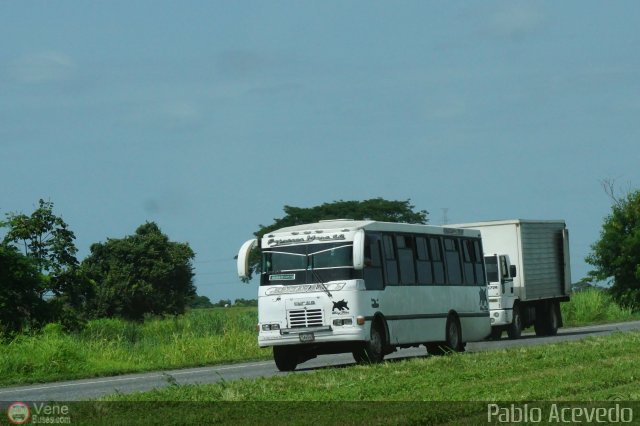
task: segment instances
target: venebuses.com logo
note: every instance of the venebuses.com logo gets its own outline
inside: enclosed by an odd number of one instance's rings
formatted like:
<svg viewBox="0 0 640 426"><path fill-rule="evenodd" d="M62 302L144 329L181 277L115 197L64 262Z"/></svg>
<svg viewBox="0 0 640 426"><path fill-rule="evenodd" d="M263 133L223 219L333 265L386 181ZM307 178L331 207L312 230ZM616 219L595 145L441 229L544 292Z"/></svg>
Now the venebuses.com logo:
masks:
<svg viewBox="0 0 640 426"><path fill-rule="evenodd" d="M26 403L20 402L14 402L8 406L7 411L7 416L10 423L20 425L25 424L29 421L31 413L29 407Z"/></svg>
<svg viewBox="0 0 640 426"><path fill-rule="evenodd" d="M14 402L7 407L7 416L9 423L14 425L33 424L72 424L69 406L65 404L40 402L31 402L31 407L28 403L22 402Z"/></svg>

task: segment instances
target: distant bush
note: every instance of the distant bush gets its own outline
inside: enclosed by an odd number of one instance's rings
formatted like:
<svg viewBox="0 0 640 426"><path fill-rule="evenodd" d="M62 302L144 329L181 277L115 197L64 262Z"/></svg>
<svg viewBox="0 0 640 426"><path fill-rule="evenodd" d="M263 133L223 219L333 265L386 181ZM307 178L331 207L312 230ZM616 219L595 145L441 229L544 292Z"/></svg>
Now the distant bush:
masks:
<svg viewBox="0 0 640 426"><path fill-rule="evenodd" d="M612 321L623 321L633 319L634 315L631 309L621 308L607 291L599 288L591 287L573 294L570 302L561 304L562 314L563 320L565 325L576 325L592 323L600 323Z"/></svg>
<svg viewBox="0 0 640 426"><path fill-rule="evenodd" d="M0 385L4 385L110 375L132 372L236 362L271 357L271 351L261 350L257 344L257 310L253 308L217 309L195 309L184 315L165 317L146 317L144 322L124 320L117 318L89 320L80 331L68 332L58 323L47 324L42 330L7 338L0 345Z"/></svg>

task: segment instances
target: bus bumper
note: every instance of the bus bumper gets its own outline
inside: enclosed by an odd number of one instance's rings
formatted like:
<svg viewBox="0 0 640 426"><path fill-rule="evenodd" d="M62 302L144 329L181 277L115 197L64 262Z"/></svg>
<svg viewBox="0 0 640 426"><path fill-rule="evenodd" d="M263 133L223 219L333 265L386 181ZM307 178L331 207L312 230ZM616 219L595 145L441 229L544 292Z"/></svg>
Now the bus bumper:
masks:
<svg viewBox="0 0 640 426"><path fill-rule="evenodd" d="M324 326L326 327L308 328L286 329L271 331L260 331L258 338L258 343L260 347L265 347L285 345L318 345L335 343L340 342L355 342L367 340L367 334L364 326L336 327Z"/></svg>

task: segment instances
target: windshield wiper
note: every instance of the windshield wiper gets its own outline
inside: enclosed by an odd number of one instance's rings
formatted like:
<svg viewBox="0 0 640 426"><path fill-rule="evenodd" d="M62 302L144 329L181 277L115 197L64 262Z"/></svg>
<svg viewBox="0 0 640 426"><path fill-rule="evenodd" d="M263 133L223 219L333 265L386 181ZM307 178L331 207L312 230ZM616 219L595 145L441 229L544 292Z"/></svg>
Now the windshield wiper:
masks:
<svg viewBox="0 0 640 426"><path fill-rule="evenodd" d="M331 293L324 282L322 280L318 273L317 273L314 268L312 264L309 269L310 269L314 278L320 283L321 287L326 294L331 298L333 298L332 294Z"/></svg>

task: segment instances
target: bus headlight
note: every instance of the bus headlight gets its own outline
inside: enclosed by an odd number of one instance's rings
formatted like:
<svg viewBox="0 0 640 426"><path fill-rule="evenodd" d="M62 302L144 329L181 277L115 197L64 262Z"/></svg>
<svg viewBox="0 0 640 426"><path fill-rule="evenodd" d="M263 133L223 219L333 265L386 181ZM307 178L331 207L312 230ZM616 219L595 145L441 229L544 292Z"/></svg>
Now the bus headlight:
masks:
<svg viewBox="0 0 640 426"><path fill-rule="evenodd" d="M280 330L280 325L277 323L272 323L270 324L262 324L262 330L265 331Z"/></svg>
<svg viewBox="0 0 640 426"><path fill-rule="evenodd" d="M351 318L347 318L349 319L334 319L333 321L333 325L336 326L341 326L352 325L353 323L353 319Z"/></svg>

